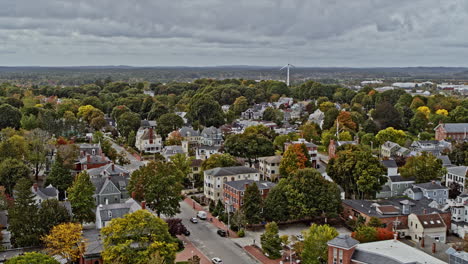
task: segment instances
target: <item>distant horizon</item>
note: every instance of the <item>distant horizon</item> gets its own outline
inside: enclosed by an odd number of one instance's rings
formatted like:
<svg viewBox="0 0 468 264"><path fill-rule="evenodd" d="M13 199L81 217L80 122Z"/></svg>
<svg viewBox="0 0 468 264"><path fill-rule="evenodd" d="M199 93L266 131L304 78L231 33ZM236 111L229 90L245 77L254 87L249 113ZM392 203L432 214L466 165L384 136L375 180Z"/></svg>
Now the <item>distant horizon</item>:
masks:
<svg viewBox="0 0 468 264"><path fill-rule="evenodd" d="M14 66L6 65L0 65L0 68L225 68L223 67L232 68L280 68L285 65L238 65L234 64L230 65L229 64L223 65L206 65L202 66L194 65L129 65L87 65L82 65L18 65ZM468 68L468 66L442 66L444 65L436 66L426 66L422 65L418 66L363 66L359 67L353 66L298 66L294 65L292 72L294 68L305 69L372 69L413 68Z"/></svg>

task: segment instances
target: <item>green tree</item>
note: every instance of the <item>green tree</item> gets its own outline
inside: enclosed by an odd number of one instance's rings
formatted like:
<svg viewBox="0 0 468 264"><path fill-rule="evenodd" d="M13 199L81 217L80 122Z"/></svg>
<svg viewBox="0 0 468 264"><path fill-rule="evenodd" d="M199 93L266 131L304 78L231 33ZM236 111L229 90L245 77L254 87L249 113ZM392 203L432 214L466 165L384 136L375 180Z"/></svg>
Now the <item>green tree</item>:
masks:
<svg viewBox="0 0 468 264"><path fill-rule="evenodd" d="M302 169L291 175L286 179L280 180L287 182L286 187L286 195L289 207L289 211L291 219L300 219L308 217L325 216L335 217L341 212L341 205L340 192L338 187L335 183L327 181L316 169L306 168L308 169Z"/></svg>
<svg viewBox="0 0 468 264"><path fill-rule="evenodd" d="M168 263L174 263L175 258L175 254L178 248L174 238L169 234L167 223L160 218L154 216L146 210L139 210L133 213L127 214L123 217L114 219L105 227L101 231L103 238L103 250L101 254L106 263L129 263L142 264L151 263L148 261L158 253Z"/></svg>
<svg viewBox="0 0 468 264"><path fill-rule="evenodd" d="M236 99L231 107L234 112L236 115L240 115L240 114L248 109L249 105L247 98L243 96L241 96L237 98Z"/></svg>
<svg viewBox="0 0 468 264"><path fill-rule="evenodd" d="M353 231L353 237L360 242L363 243L371 242L376 241L378 240L377 235L377 230L375 227L362 225L358 227L354 233Z"/></svg>
<svg viewBox="0 0 468 264"><path fill-rule="evenodd" d="M116 106L112 109L111 116L114 120L117 120L122 114L127 112L131 112L131 111L127 106L123 105L120 105Z"/></svg>
<svg viewBox="0 0 468 264"><path fill-rule="evenodd" d="M464 106L458 106L448 114L452 122L459 123L467 123L468 121L468 108L462 107ZM0 126L1 128L1 124Z"/></svg>
<svg viewBox="0 0 468 264"><path fill-rule="evenodd" d="M430 153L424 152L421 155L409 157L406 162L406 164L399 169L401 175L406 178L415 177L416 183L422 183L429 182L433 180L439 180L445 175L447 171L442 165L442 161Z"/></svg>
<svg viewBox="0 0 468 264"><path fill-rule="evenodd" d="M0 184L4 186L8 194L11 195L13 194L13 188L17 182L21 179L28 179L30 174L30 168L26 165L20 160L8 158L0 163Z"/></svg>
<svg viewBox="0 0 468 264"><path fill-rule="evenodd" d="M367 225L373 227L378 228L383 226L383 225L379 218L375 217L371 217Z"/></svg>
<svg viewBox="0 0 468 264"><path fill-rule="evenodd" d="M324 123L323 121L322 129L330 129L334 124L340 112L339 110L334 107L325 112Z"/></svg>
<svg viewBox="0 0 468 264"><path fill-rule="evenodd" d="M251 163L259 157L270 156L274 154L274 149L272 141L267 137L261 134L247 133L241 134L235 134L228 136L224 144L225 150L228 153L236 157L242 157L248 159L250 165Z"/></svg>
<svg viewBox="0 0 468 264"><path fill-rule="evenodd" d="M422 131L424 131L428 125L429 120L428 119L425 113L418 110L410 121L411 128L412 132L416 134Z"/></svg>
<svg viewBox="0 0 468 264"><path fill-rule="evenodd" d="M156 130L159 135L165 140L165 139L169 133L176 130L180 128L184 125L184 122L182 118L176 114L172 113L168 113L160 116L157 120L157 125Z"/></svg>
<svg viewBox="0 0 468 264"><path fill-rule="evenodd" d="M39 173L41 169L42 169L46 162L46 156L49 149L48 145L50 137L49 133L40 129L34 129L27 134L26 138L27 138L29 155L27 155L29 163L31 164L34 170L34 174L37 182L38 180Z"/></svg>
<svg viewBox="0 0 468 264"><path fill-rule="evenodd" d="M0 161L5 159L8 158L16 159L22 161L27 159L30 153L28 150L28 145L26 140L23 136L15 134L2 141L0 144Z"/></svg>
<svg viewBox="0 0 468 264"><path fill-rule="evenodd" d="M56 199L49 199L43 201L40 208L38 212L38 222L41 224L42 234L48 234L51 229L55 226L63 223L70 222L71 218L66 207L63 205Z"/></svg>
<svg viewBox="0 0 468 264"><path fill-rule="evenodd" d="M314 223L308 230L304 232L305 238L304 242L304 246L301 257L302 257L302 263L307 264L316 264L327 263L328 255L328 247L327 242L339 235L336 229L328 225L318 225Z"/></svg>
<svg viewBox="0 0 468 264"><path fill-rule="evenodd" d="M27 252L22 255L11 258L6 261L6 264L59 264L59 262L52 257L41 253L35 252Z"/></svg>
<svg viewBox="0 0 468 264"><path fill-rule="evenodd" d="M8 104L1 104L0 107L0 113L2 113L0 116L0 129L4 128L9 127L17 129L20 127L20 123L22 116L22 115L19 109Z"/></svg>
<svg viewBox="0 0 468 264"><path fill-rule="evenodd" d="M303 125L298 129L300 129L301 137L305 139L310 142L313 141L319 141L320 139L320 128L317 124L308 122L307 123Z"/></svg>
<svg viewBox="0 0 468 264"><path fill-rule="evenodd" d="M452 162L453 163L459 166L463 166L461 165L467 166L468 164L468 142L463 142L457 144L453 147L452 152L449 153L449 157Z"/></svg>
<svg viewBox="0 0 468 264"><path fill-rule="evenodd" d="M263 203L260 191L256 183L255 182L249 185L248 185L244 193L243 204L241 209L245 215L248 224L257 224L261 222L262 218L261 216L262 206Z"/></svg>
<svg viewBox="0 0 468 264"><path fill-rule="evenodd" d="M265 231L261 236L261 244L263 251L267 254L270 259L277 259L277 258L281 257L281 255L280 251L282 247L281 246L281 240L279 236L279 230L277 225L275 222L271 222L265 225Z"/></svg>
<svg viewBox="0 0 468 264"><path fill-rule="evenodd" d="M215 101L212 96L204 94L198 94L191 98L190 102L189 107L187 114L188 119L193 122L195 121L199 121L201 125L206 126L204 127L214 126L218 127L224 123L224 116L221 107L218 102Z"/></svg>
<svg viewBox="0 0 468 264"><path fill-rule="evenodd" d="M34 196L31 191L32 182L28 179L24 178L19 180L15 187L15 201L12 207L8 209L9 224L8 229L11 233L11 241L14 246L19 247L36 246L40 244L40 239L41 229L37 220L38 210L34 200Z"/></svg>
<svg viewBox="0 0 468 264"><path fill-rule="evenodd" d="M96 208L95 201L93 197L95 190L95 188L90 179L89 175L85 170L76 176L74 181L72 185L67 189L68 197L69 202L70 200L74 220L82 223L93 222L95 219L95 215L94 211Z"/></svg>
<svg viewBox="0 0 468 264"><path fill-rule="evenodd" d="M377 133L376 138L379 144L381 145L387 141L389 141L402 145L404 145L405 141L406 141L407 137L406 133L404 131L395 129L392 127L388 127L388 128L381 130Z"/></svg>
<svg viewBox="0 0 468 264"><path fill-rule="evenodd" d="M384 101L384 102L377 105L376 106L375 111L372 112L372 116L374 120L378 125L379 129L384 129L388 127L401 128L402 121L401 116L401 115L395 107L391 104L386 101Z"/></svg>
<svg viewBox="0 0 468 264"><path fill-rule="evenodd" d="M277 149L282 152L285 152L284 145L286 142L290 142L298 139L300 137L295 133L291 133L284 135L280 135L276 136L273 143L276 148Z"/></svg>
<svg viewBox="0 0 468 264"><path fill-rule="evenodd" d="M230 154L224 153L222 154L218 153L212 155L207 159L203 161L202 166L202 170L206 170L215 168L220 167L226 167L235 166L239 165L237 160L232 156Z"/></svg>
<svg viewBox="0 0 468 264"><path fill-rule="evenodd" d="M65 191L71 186L73 182L73 178L71 174L71 172L69 168L65 166L62 157L58 154L56 160L54 163L51 170L46 179L46 185L52 184L55 187L59 190L59 200L63 200L65 197Z"/></svg>
<svg viewBox="0 0 468 264"><path fill-rule="evenodd" d="M363 150L355 146L350 146L346 145L344 150L338 151L336 158L330 159L327 169L328 175L332 178L334 182L342 187L348 197L354 197L357 199L374 198L376 193L387 180L385 176L386 171L377 158L373 156L371 152Z"/></svg>
<svg viewBox="0 0 468 264"><path fill-rule="evenodd" d="M265 220L270 221L281 222L286 221L290 219L289 210L289 205L286 193L287 187L287 181L280 181L280 183L271 189L268 194L264 202L264 216Z"/></svg>
<svg viewBox="0 0 468 264"><path fill-rule="evenodd" d="M137 199L145 200L150 208L156 211L159 217L162 213L167 216L173 216L180 212L179 203L181 199L181 192L183 188L182 182L183 180L183 174L176 167L173 163L169 163L157 161L158 162L151 161L151 162L132 173L128 188L130 193L135 192Z"/></svg>
<svg viewBox="0 0 468 264"><path fill-rule="evenodd" d="M278 109L275 109L271 107L267 107L264 112L262 118L262 119L266 121L270 121L274 122L279 125L281 124L284 118L284 115L282 111Z"/></svg>
<svg viewBox="0 0 468 264"><path fill-rule="evenodd" d="M122 114L121 114L117 120L118 128L119 131L122 136L126 138L129 136L131 131L137 131L140 126L140 117L138 114L131 112L126 112Z"/></svg>

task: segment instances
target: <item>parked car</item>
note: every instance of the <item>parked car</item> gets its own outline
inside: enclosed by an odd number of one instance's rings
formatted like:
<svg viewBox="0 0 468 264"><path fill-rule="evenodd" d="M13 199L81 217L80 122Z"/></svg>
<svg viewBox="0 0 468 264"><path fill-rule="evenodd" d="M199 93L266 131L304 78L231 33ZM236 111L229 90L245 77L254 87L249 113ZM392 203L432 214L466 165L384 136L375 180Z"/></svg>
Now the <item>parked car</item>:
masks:
<svg viewBox="0 0 468 264"><path fill-rule="evenodd" d="M185 230L184 233L185 236L190 236L190 231L189 230Z"/></svg>
<svg viewBox="0 0 468 264"><path fill-rule="evenodd" d="M216 257L214 258L212 258L212 263L215 264L223 264L222 260L220 258Z"/></svg>
<svg viewBox="0 0 468 264"><path fill-rule="evenodd" d="M302 242L303 240L304 242L304 238L303 235L299 234L300 235L296 235L297 240Z"/></svg>
<svg viewBox="0 0 468 264"><path fill-rule="evenodd" d="M204 211L199 211L198 210L197 217L202 220L206 220L207 218L207 213Z"/></svg>
<svg viewBox="0 0 468 264"><path fill-rule="evenodd" d="M190 217L190 222L195 223L195 224L198 223L198 219L194 217L192 217L191 219Z"/></svg>
<svg viewBox="0 0 468 264"><path fill-rule="evenodd" d="M225 230L219 229L217 230L217 234L221 236L222 237L226 237L227 234Z"/></svg>

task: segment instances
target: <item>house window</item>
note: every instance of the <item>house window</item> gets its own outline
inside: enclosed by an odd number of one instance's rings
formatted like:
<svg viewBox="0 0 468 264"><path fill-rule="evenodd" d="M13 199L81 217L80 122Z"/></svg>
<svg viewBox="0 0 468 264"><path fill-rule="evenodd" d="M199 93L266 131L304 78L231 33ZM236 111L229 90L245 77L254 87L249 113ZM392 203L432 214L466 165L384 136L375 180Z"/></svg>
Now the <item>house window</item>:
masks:
<svg viewBox="0 0 468 264"><path fill-rule="evenodd" d="M111 218L112 218L112 211L109 210L108 213L108 217Z"/></svg>
<svg viewBox="0 0 468 264"><path fill-rule="evenodd" d="M333 263L336 264L337 264L337 248L333 248Z"/></svg>
<svg viewBox="0 0 468 264"><path fill-rule="evenodd" d="M343 250L339 250L339 262L340 264L343 263Z"/></svg>

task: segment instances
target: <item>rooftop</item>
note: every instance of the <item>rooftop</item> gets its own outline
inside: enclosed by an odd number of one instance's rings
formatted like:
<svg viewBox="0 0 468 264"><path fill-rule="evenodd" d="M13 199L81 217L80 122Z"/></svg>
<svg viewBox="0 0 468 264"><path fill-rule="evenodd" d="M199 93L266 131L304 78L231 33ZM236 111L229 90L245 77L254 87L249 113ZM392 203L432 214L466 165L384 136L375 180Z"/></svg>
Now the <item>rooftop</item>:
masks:
<svg viewBox="0 0 468 264"><path fill-rule="evenodd" d="M387 168L396 168L398 167L396 162L394 161L396 160L383 160L382 159L381 164Z"/></svg>
<svg viewBox="0 0 468 264"><path fill-rule="evenodd" d="M453 166L455 167L451 167L447 168L447 172L455 175L462 176L466 176L468 173L468 166Z"/></svg>
<svg viewBox="0 0 468 264"><path fill-rule="evenodd" d="M217 176L225 176L241 174L257 173L260 172L256 169L248 167L242 166L235 166L231 167L220 167L204 171L206 175Z"/></svg>
<svg viewBox="0 0 468 264"><path fill-rule="evenodd" d="M342 248L349 249L359 244L359 243L360 242L353 238L348 235L341 234L331 240L327 242L328 245Z"/></svg>
<svg viewBox="0 0 468 264"><path fill-rule="evenodd" d="M439 183L435 181L433 181L431 182L425 183L413 184L414 187L418 187L422 189L431 190L437 190L444 189L442 190L448 189L447 187L443 186Z"/></svg>
<svg viewBox="0 0 468 264"><path fill-rule="evenodd" d="M254 183L258 186L259 190L270 189L277 185L276 184L272 182L266 181L243 180L237 180L239 181L234 181L226 182L225 184L239 191L245 191L245 187L246 185L250 185Z"/></svg>
<svg viewBox="0 0 468 264"><path fill-rule="evenodd" d="M416 216L419 220L425 229L426 228L433 228L446 227L446 226L443 220L439 214L427 214L425 215L416 215Z"/></svg>

